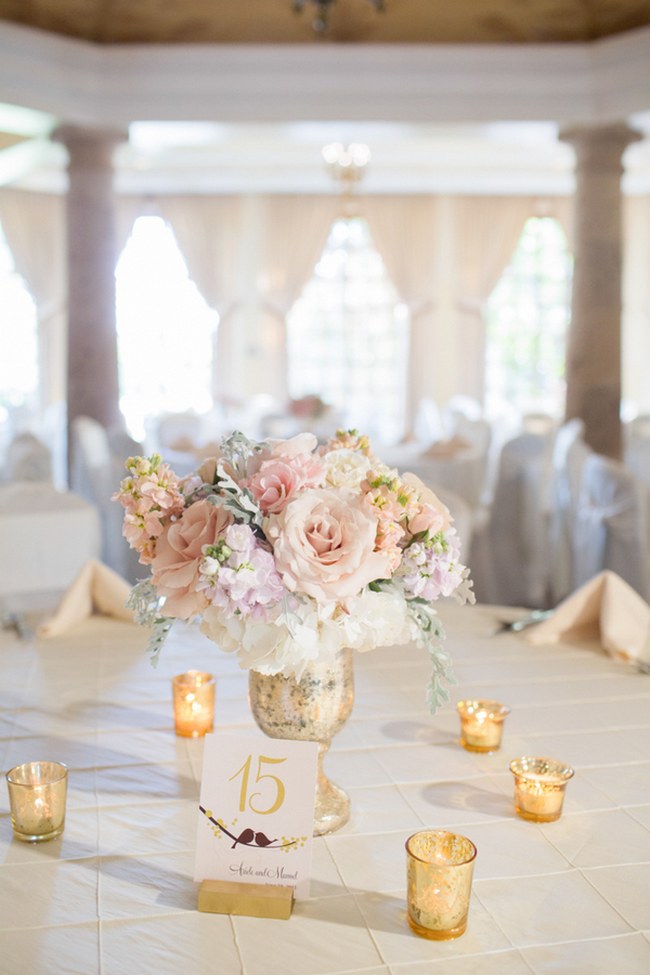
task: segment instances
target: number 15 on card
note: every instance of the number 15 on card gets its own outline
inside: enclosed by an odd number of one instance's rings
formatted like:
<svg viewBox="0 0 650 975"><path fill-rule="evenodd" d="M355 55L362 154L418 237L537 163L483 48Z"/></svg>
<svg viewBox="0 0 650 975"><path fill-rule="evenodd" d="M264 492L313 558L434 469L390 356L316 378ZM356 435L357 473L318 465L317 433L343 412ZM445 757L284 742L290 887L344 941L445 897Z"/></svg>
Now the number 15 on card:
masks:
<svg viewBox="0 0 650 975"><path fill-rule="evenodd" d="M199 809L195 879L233 880L239 882L284 884L293 886L297 898L308 896L318 747L315 743L222 734L206 735Z"/></svg>

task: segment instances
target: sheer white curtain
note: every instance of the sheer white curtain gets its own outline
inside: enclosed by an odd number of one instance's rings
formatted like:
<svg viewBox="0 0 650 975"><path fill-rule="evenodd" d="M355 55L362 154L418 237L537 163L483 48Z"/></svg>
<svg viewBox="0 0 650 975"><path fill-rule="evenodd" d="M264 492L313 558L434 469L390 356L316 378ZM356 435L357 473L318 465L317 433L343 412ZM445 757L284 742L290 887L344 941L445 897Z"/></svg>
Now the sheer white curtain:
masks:
<svg viewBox="0 0 650 975"><path fill-rule="evenodd" d="M39 344L42 406L46 407L65 399L65 324L66 307L65 228L65 199L58 196L34 192L3 189L0 193L0 220L15 261L16 270L24 279L37 307L39 330Z"/></svg>
<svg viewBox="0 0 650 975"><path fill-rule="evenodd" d="M635 412L650 413L650 384L648 380L648 363L650 359L650 275L648 271L650 264L650 194L625 198L624 204L624 236L622 342L622 375L623 399Z"/></svg>
<svg viewBox="0 0 650 975"><path fill-rule="evenodd" d="M18 272L23 278L36 305L38 318L39 394L40 414L36 419L39 435L45 439L52 450L55 484L61 488L65 483L65 422L67 342L67 298L65 198L48 194L26 191L3 189L0 193L0 220Z"/></svg>
<svg viewBox="0 0 650 975"><path fill-rule="evenodd" d="M485 333L483 306L513 254L526 219L535 214L536 199L532 197L458 197L455 202L456 222L456 274L457 292L456 309L460 348L465 351L460 364L459 391L482 401L484 389Z"/></svg>
<svg viewBox="0 0 650 975"><path fill-rule="evenodd" d="M384 261L388 273L400 296L409 309L410 319L410 339L407 414L408 427L412 429L421 399L434 396L436 391L432 386L432 361L435 357L436 340L434 314L437 244L437 225L438 201L434 196L412 196L363 197L361 206L375 244Z"/></svg>
<svg viewBox="0 0 650 975"><path fill-rule="evenodd" d="M279 195L263 197L260 201L259 226L260 232L258 288L261 307L257 325L259 333L252 341L260 349L265 363L266 390L281 401L287 399L287 339L286 316L312 274L323 250L332 224L341 214L339 198L328 196L300 196Z"/></svg>
<svg viewBox="0 0 650 975"><path fill-rule="evenodd" d="M235 313L242 297L241 291L240 259L242 250L242 220L243 198L239 196L166 196L157 199L157 211L171 226L187 264L190 276L207 302L219 315L215 354L214 392L217 397L232 389L235 352Z"/></svg>
<svg viewBox="0 0 650 975"><path fill-rule="evenodd" d="M131 234L136 220L141 216L158 215L157 204L151 198L144 196L120 196L115 199L115 241L116 263L117 264Z"/></svg>

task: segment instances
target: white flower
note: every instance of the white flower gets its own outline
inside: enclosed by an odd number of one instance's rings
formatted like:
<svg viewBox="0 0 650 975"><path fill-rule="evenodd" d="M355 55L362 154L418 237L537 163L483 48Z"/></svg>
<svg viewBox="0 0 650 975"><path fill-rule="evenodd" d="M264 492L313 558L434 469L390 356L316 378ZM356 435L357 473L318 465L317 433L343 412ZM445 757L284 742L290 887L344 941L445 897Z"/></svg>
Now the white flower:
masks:
<svg viewBox="0 0 650 975"><path fill-rule="evenodd" d="M330 451L322 458L326 468L326 482L335 487L343 487L356 492L371 466L369 458L357 451L343 448Z"/></svg>
<svg viewBox="0 0 650 975"><path fill-rule="evenodd" d="M370 650L377 646L386 646L404 644L410 641L414 635L405 600L399 592L392 592L367 590L353 600L348 601L347 607L350 613L348 627L350 634L356 628L361 631L361 643L350 644L362 652Z"/></svg>

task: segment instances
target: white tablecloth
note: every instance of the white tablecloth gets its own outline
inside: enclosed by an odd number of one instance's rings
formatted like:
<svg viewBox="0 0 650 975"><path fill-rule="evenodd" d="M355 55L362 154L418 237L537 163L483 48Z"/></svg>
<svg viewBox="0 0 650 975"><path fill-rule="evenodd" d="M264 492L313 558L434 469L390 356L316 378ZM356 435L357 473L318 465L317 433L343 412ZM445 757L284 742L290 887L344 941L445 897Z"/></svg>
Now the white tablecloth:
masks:
<svg viewBox="0 0 650 975"><path fill-rule="evenodd" d="M429 670L425 654L415 648L379 650L356 658L357 689L353 717L337 738L326 762L330 777L350 791L353 812L350 823L336 834L315 840L311 900L299 902L288 922L198 914L192 878L198 792L203 743L174 737L169 677L189 667L209 668L218 676L217 707L219 728L251 730L245 675L194 628L176 628L155 671L144 652L145 633L128 624L94 618L67 635L32 645L0 631L0 755L3 769L30 759L57 759L70 765L67 827L61 839L34 846L12 840L5 787L0 799L0 971L5 975L165 975L215 973L222 975L476 975L541 973L647 975L650 964L650 679L597 652L565 646L531 647L518 635L493 636L495 607L442 608L459 682L453 698L478 695L498 698L511 706L502 750L494 755L473 755L459 748L456 712L451 705L429 717L422 697ZM450 828L468 835L479 847L468 930L455 942L433 943L411 933L405 919L405 839L421 827ZM522 754L551 755L575 766L561 821L545 825L530 824L514 816L508 759Z"/></svg>

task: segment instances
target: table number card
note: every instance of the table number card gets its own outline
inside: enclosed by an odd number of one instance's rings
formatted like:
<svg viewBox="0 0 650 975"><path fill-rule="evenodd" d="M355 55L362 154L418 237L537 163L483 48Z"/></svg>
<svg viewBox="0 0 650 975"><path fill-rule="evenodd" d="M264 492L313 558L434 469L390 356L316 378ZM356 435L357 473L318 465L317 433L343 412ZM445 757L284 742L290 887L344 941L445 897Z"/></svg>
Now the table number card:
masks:
<svg viewBox="0 0 650 975"><path fill-rule="evenodd" d="M317 743L217 733L206 735L198 818L198 830L194 879L294 886L296 899L309 897L313 823L318 749Z"/></svg>

